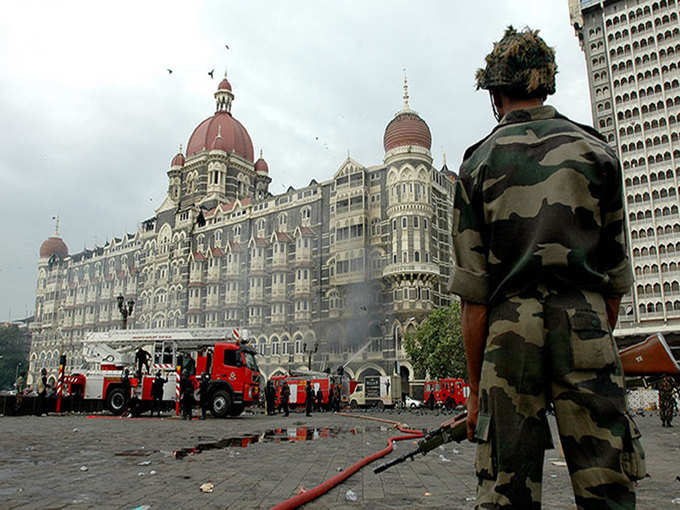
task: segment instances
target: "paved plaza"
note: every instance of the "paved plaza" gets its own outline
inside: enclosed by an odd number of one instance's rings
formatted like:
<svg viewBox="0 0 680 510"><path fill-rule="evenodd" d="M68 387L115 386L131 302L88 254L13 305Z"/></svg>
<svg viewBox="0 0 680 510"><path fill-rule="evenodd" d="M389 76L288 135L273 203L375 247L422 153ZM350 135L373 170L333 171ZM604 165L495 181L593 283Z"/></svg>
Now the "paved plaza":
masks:
<svg viewBox="0 0 680 510"><path fill-rule="evenodd" d="M308 418L302 413L269 417L258 411L232 420L181 421L170 417L129 419L107 416L89 418L83 415L36 417L0 417L0 508L60 509L103 508L133 509L147 504L152 509L228 508L233 509L269 508L296 494L302 487L310 489L367 455L385 447L388 437L401 434L384 425L371 421L320 412ZM474 445L453 443L375 476L373 467L416 446L413 441L399 442L394 453L365 468L318 499L306 505L304 509L400 509L423 508L471 509L474 505L475 481L473 470ZM671 500L680 497L680 427L663 429L656 414L637 417L647 454L649 477L638 484L638 509L676 508ZM544 509L574 509L566 468L562 465L558 449L546 453L544 486ZM436 412L386 412L356 414L398 420L416 428L433 428L450 416ZM201 484L213 483L213 493L200 492ZM207 448L194 454L188 450L202 444ZM179 460L176 451L188 453Z"/></svg>

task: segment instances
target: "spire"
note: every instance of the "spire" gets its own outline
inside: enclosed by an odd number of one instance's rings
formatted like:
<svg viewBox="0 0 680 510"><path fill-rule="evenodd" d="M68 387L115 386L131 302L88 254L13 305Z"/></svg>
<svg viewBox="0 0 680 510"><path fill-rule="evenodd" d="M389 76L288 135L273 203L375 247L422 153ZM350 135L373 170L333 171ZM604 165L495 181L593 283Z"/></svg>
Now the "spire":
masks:
<svg viewBox="0 0 680 510"><path fill-rule="evenodd" d="M182 147L183 149L181 142L179 145L179 149L178 153L180 153L181 155L182 151Z"/></svg>
<svg viewBox="0 0 680 510"><path fill-rule="evenodd" d="M404 76L404 83L403 87L404 93L403 97L404 103L404 110L409 110L410 108L409 103L408 84L406 72L406 68L403 68Z"/></svg>
<svg viewBox="0 0 680 510"><path fill-rule="evenodd" d="M55 220L55 237L59 237L59 226L60 220L59 215L55 215L57 216L53 216L52 219Z"/></svg>
<svg viewBox="0 0 680 510"><path fill-rule="evenodd" d="M447 163L446 162L446 152L443 152L443 164L445 167Z"/></svg>
<svg viewBox="0 0 680 510"><path fill-rule="evenodd" d="M263 159L263 151L264 150L260 149L260 153L259 158L262 159Z"/></svg>

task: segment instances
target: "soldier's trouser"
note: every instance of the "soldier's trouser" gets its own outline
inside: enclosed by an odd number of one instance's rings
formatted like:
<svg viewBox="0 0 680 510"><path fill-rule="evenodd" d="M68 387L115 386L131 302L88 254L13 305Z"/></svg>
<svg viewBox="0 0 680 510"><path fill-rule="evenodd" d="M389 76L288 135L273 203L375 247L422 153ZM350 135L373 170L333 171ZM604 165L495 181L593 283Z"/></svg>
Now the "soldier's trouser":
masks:
<svg viewBox="0 0 680 510"><path fill-rule="evenodd" d="M478 480L477 509L540 509L544 450L553 446L546 417L546 405L553 402L561 440L578 509L635 509L635 495L632 482L645 476L644 455L638 439L640 435L626 408L623 372L614 341L608 326L604 300L599 294L575 291L556 294L543 289L512 298L487 310L489 330L484 355L480 388L476 465Z"/></svg>

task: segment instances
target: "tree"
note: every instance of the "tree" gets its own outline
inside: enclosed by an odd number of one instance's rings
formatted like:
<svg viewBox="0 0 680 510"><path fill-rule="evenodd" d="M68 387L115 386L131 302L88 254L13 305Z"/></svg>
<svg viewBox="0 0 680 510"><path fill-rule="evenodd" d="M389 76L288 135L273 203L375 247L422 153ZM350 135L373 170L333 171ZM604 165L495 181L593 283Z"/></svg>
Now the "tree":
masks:
<svg viewBox="0 0 680 510"><path fill-rule="evenodd" d="M24 340L24 334L17 325L9 324L4 324L0 326L0 390L12 388L15 381L15 376L19 365L21 362L21 370L27 370L28 366L28 345Z"/></svg>
<svg viewBox="0 0 680 510"><path fill-rule="evenodd" d="M434 378L455 377L467 378L466 361L462 336L461 313L460 303L456 302L447 307L433 310L416 330L405 335L404 344L405 349L412 361L416 372L428 372L430 377Z"/></svg>

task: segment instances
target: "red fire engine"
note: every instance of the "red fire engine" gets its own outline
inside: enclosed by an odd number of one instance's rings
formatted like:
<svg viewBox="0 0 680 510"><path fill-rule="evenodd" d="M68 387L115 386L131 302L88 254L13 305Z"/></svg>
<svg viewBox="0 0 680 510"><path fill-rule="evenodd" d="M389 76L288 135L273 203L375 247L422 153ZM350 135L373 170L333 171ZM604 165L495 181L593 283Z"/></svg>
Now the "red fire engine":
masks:
<svg viewBox="0 0 680 510"><path fill-rule="evenodd" d="M452 409L457 406L464 405L466 400L469 395L469 386L462 378L446 378L433 381L426 381L424 387L424 401L426 406L432 397L435 404L443 405L448 409Z"/></svg>
<svg viewBox="0 0 680 510"><path fill-rule="evenodd" d="M194 373L191 377L194 388L198 387L198 378L204 372L210 373L209 398L211 413L217 417L234 416L241 414L246 406L256 404L259 400L261 378L255 358L255 352L242 338L247 338L247 331L236 328L193 328L170 330L115 330L107 332L89 333L83 343L86 368L75 370L64 378L70 395L79 394L86 400L103 400L107 409L117 415L123 413L129 397L125 395L122 383L123 370L127 368L130 373L131 397L135 398L135 413L152 409L151 385L158 370L167 381L163 390L163 402L176 402L179 396L178 363L190 357L195 367ZM141 380L136 377L134 359L135 351L142 346L151 356L149 373L143 373Z"/></svg>
<svg viewBox="0 0 680 510"><path fill-rule="evenodd" d="M290 388L289 406L293 407L300 406L304 406L306 402L306 384L309 380L315 395L320 388L322 392L322 405L328 407L330 400L330 390L336 384L341 386L341 395L342 393L342 382L340 376L333 376L320 373L310 372L309 374L279 375L272 376L270 379L273 383L276 390L276 407L279 407L281 400L281 391L283 384L287 384Z"/></svg>

